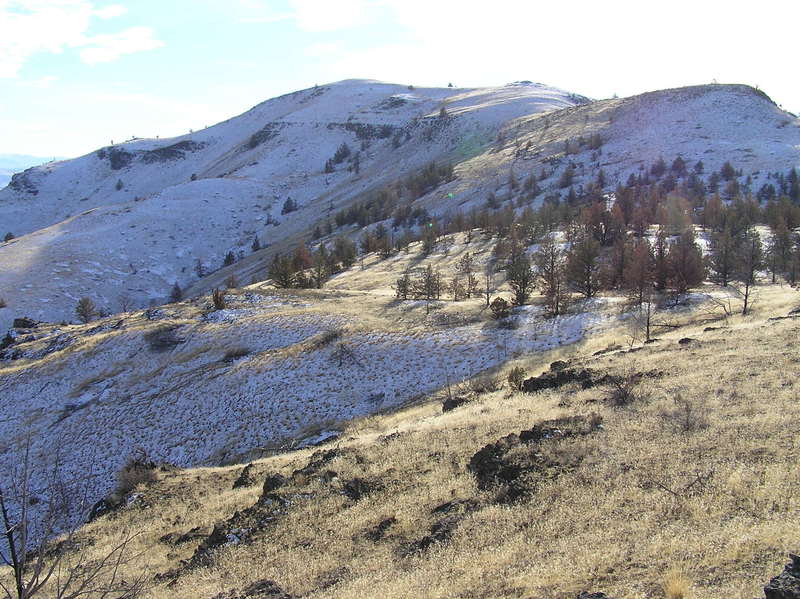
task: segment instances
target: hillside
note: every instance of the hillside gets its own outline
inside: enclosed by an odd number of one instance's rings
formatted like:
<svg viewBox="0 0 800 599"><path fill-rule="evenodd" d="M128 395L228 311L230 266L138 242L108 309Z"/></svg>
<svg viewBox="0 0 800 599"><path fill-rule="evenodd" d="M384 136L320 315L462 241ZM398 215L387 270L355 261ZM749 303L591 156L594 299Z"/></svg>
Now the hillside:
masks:
<svg viewBox="0 0 800 599"><path fill-rule="evenodd" d="M197 132L169 140L138 140L116 144L74 160L50 163L18 175L0 194L0 224L19 238L0 248L0 288L10 310L0 311L0 329L10 326L10 313L46 320L71 319L76 298L89 294L108 311L119 311L119 294L129 295L138 307L162 301L175 281L186 287L196 279L195 264L200 260L206 271L219 268L226 253L248 251L255 236L263 245L278 244L304 233L324 212L346 206L358 197L413 172L432 160L446 160L457 145L468 139L474 152L480 152L510 119L574 105L587 100L537 83L480 89L419 88L360 80L350 80L305 90L264 102L241 116ZM325 165L345 143L352 154L326 171ZM443 104L458 118L437 119ZM299 210L283 215L286 200L291 199ZM356 152L360 156L358 173L352 168Z"/></svg>
<svg viewBox="0 0 800 599"><path fill-rule="evenodd" d="M323 447L282 453L254 461L243 474L242 466L156 471L154 481L136 487L125 507L85 526L74 540L88 560L98 558L128 529L138 532L129 549L137 558L122 569L128 581L143 571L151 585L147 597L536 597L572 599L582 592L603 592L614 598L688 597L753 599L785 563L787 551L797 551L800 486L797 469L796 356L790 351L797 334L797 315L784 316L797 301L795 291L774 287L764 291L758 313L708 324L706 312L684 312L682 326L649 345L630 347L623 331L609 331L567 351L526 354L495 373L501 381L511 365L523 367L530 377L546 371L576 373L589 369L591 385L551 377L543 390L528 393L477 385L455 391L467 404L442 414L444 390L398 412L352 421L338 440ZM206 402L215 404L219 395L209 388ZM613 381L628 381L620 392ZM558 357L566 363L547 366Z"/></svg>
<svg viewBox="0 0 800 599"><path fill-rule="evenodd" d="M706 179L729 160L742 172L737 181L755 193L774 172L785 172L800 164L800 121L776 107L763 93L745 86L717 85L660 91L629 98L586 103L584 98L528 82L488 90L420 89L362 81L346 81L273 99L232 120L175 140L140 140L117 145L75 160L50 164L29 171L0 193L0 220L14 224L13 233L30 233L0 247L0 288L9 307L0 311L0 328L8 327L13 317L24 315L48 321L73 320L76 299L89 295L104 311L117 312L125 302L140 307L163 301L175 281L192 296L208 292L234 273L240 281L262 280L272 256L289 250L342 209L374 197L377 191L416 173L432 160L455 165L455 179L406 202L440 217L484 206L490 196L501 206L566 197L570 189L582 189L604 172L604 189L608 192L661 157L670 161L679 154L688 165L703 161ZM352 153L327 174L325 166L345 142ZM534 196L514 183L535 176L538 193ZM228 251L239 262L218 272ZM575 172L568 189L560 184L566 169ZM254 238L266 249L249 256ZM289 198L299 209L282 215ZM358 173L354 167L354 152L360 153ZM333 233L354 234L350 228Z"/></svg>

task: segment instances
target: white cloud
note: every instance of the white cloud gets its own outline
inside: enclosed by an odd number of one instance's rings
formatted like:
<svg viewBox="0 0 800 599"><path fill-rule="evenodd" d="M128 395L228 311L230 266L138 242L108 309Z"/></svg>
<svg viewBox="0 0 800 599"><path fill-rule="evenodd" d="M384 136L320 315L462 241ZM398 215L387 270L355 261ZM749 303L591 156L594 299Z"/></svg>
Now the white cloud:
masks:
<svg viewBox="0 0 800 599"><path fill-rule="evenodd" d="M276 8L273 0L233 0L232 9L239 21L253 23L272 23L291 20L302 30L313 33L339 31L367 24L375 18L375 9L383 5L383 0L288 0L288 4L283 8Z"/></svg>
<svg viewBox="0 0 800 599"><path fill-rule="evenodd" d="M123 55L164 47L165 43L155 38L153 30L148 27L133 27L116 33L99 35L88 38L84 43L86 47L80 50L81 59L87 64L94 64L111 62Z"/></svg>
<svg viewBox="0 0 800 599"><path fill-rule="evenodd" d="M94 16L96 16L102 19L109 19L121 16L127 13L128 9L124 6L120 5L111 5L98 9L93 12Z"/></svg>
<svg viewBox="0 0 800 599"><path fill-rule="evenodd" d="M301 29L311 32L325 32L346 29L366 24L370 21L370 9L378 4L373 0L339 0L335 1L325 0L291 0L290 4L293 9L293 18Z"/></svg>
<svg viewBox="0 0 800 599"><path fill-rule="evenodd" d="M93 63L116 58L127 53L150 49L164 44L154 38L150 28L133 28L114 34L89 36L92 17L108 19L124 14L125 8L119 4L96 9L92 0L0 0L0 21L3 25L0 41L0 78L12 78L18 76L20 70L30 57L40 53L62 53L65 49L85 47L86 57L81 54L84 61Z"/></svg>

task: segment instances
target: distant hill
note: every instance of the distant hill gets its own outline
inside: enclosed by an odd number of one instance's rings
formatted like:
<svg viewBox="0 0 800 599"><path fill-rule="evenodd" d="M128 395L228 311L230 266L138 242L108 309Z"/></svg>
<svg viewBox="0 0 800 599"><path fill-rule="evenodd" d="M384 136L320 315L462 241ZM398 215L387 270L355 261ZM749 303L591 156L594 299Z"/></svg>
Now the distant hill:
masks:
<svg viewBox="0 0 800 599"><path fill-rule="evenodd" d="M12 176L16 173L20 172L29 167L40 165L50 160L54 159L34 156L14 154L0 154L0 190L10 182Z"/></svg>

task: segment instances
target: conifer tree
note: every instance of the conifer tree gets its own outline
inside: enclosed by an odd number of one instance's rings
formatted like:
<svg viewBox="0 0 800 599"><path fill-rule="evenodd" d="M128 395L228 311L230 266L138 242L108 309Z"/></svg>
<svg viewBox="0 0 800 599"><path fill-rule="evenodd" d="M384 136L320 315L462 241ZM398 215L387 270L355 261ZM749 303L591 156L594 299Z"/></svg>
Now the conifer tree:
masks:
<svg viewBox="0 0 800 599"><path fill-rule="evenodd" d="M712 233L710 243L709 268L711 272L711 280L724 287L728 286L732 277L736 252L736 244L729 228L726 228L723 232Z"/></svg>
<svg viewBox="0 0 800 599"><path fill-rule="evenodd" d="M566 255L564 251L549 234L543 239L533 257L535 267L536 283L545 299L545 308L550 315L557 316L562 313L568 304L569 296L566 280Z"/></svg>
<svg viewBox="0 0 800 599"><path fill-rule="evenodd" d="M734 273L734 277L742 286L741 293L743 300L743 304L742 315L746 315L752 303L752 288L756 285L757 279L757 272L762 267L763 259L762 247L759 234L754 228L750 228L745 232L737 254L736 267Z"/></svg>
<svg viewBox="0 0 800 599"><path fill-rule="evenodd" d="M705 279L705 270L701 251L695 240L694 231L690 228L683 232L669 248L667 255L668 277L668 288L672 290L677 298L698 285Z"/></svg>
<svg viewBox="0 0 800 599"><path fill-rule="evenodd" d="M567 254L566 276L569 287L587 298L593 297L600 288L600 245L591 235L585 235L573 244Z"/></svg>

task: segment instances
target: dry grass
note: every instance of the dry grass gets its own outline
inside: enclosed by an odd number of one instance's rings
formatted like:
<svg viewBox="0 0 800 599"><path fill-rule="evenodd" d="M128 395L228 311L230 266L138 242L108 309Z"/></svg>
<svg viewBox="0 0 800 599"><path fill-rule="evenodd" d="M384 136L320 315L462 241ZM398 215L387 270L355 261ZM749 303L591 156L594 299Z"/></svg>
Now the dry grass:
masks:
<svg viewBox="0 0 800 599"><path fill-rule="evenodd" d="M438 403L421 403L401 412L362 419L351 424L337 445L344 453L325 466L339 475L330 483L311 477L294 480L284 492L296 497L288 513L252 542L219 549L212 566L185 572L172 587L154 583L147 597L202 598L264 578L274 579L289 593L317 598L498 597L574 598L581 590L603 591L621 599L664 598L753 599L767 580L781 569L787 551L797 551L800 534L800 473L797 468L800 408L797 398L796 320L768 321L765 317L784 313L797 296L764 296L755 316L729 318L725 327L703 333L703 323L691 324L630 355L616 351L593 358L593 351L625 340L607 336L574 348L514 362L534 375L555 359L569 357L576 363L615 375L627 375L635 358L635 371L655 373L640 380L641 399L621 409L605 404L606 388L581 390L573 387L531 395L494 390L458 410L442 414ZM153 573L165 572L191 556L197 543L172 547L158 541L162 535L215 524L256 502L260 488L231 490L241 466L167 473L144 491L151 508L126 510L86 526L81 534L96 541L84 551L101 553L123 529L141 530L134 549L143 553L141 565ZM531 499L514 505L493 504L491 493L478 491L466 467L472 455L487 443L547 419L593 412L603 415L603 429L584 437L566 439L542 449L553 464L577 464L542 478ZM463 517L450 539L416 556L401 557L402 548L426 535L438 518L432 509L454 499L476 499L481 507ZM288 475L307 464L311 449L260 460L258 469ZM357 477L379 482L382 488L354 503L342 494L342 481ZM369 540L364 533L390 516L397 521L380 541ZM678 346L677 338L690 335L698 341Z"/></svg>

